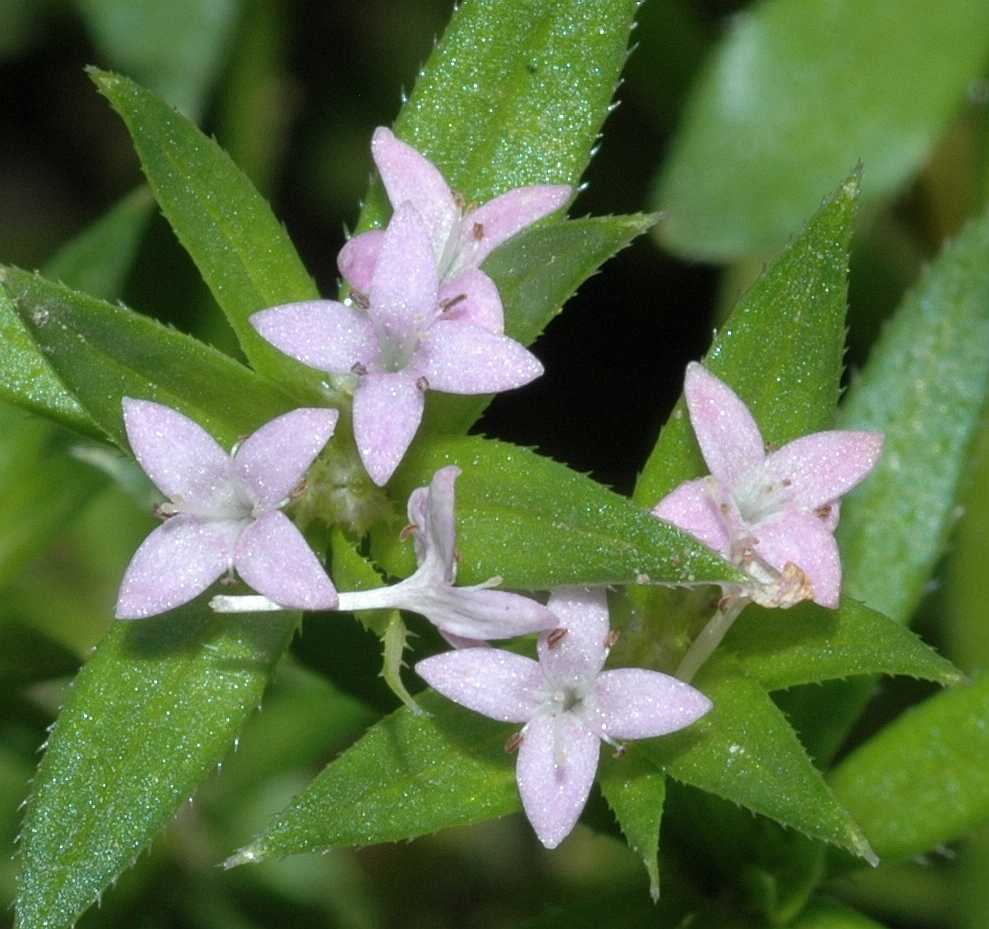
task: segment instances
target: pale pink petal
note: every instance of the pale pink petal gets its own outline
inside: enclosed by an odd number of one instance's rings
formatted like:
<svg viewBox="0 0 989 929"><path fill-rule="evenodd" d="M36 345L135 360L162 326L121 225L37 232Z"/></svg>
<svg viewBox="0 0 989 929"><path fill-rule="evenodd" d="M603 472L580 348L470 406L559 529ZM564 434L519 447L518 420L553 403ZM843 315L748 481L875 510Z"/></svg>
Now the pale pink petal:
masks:
<svg viewBox="0 0 989 929"><path fill-rule="evenodd" d="M378 348L377 338L367 312L333 301L320 300L287 304L260 311L250 317L251 324L270 343L283 352L309 366L335 374L349 374L356 364L367 365L375 358Z"/></svg>
<svg viewBox="0 0 989 929"><path fill-rule="evenodd" d="M883 444L883 435L879 433L855 431L827 431L804 436L789 443L767 457L758 477L764 493L782 496L794 508L813 509L836 500L865 478L879 460Z"/></svg>
<svg viewBox="0 0 989 929"><path fill-rule="evenodd" d="M569 712L557 716L541 715L532 719L524 729L517 762L517 779L524 810L539 839L546 848L554 849L572 831L586 803L596 772L599 757L600 743L598 737L586 728Z"/></svg>
<svg viewBox="0 0 989 929"><path fill-rule="evenodd" d="M606 591L602 588L566 587L553 590L546 605L556 618L558 627L567 630L561 639L558 632L551 636L541 635L538 645L539 659L547 678L557 686L576 686L593 679L600 671L608 654L609 616Z"/></svg>
<svg viewBox="0 0 989 929"><path fill-rule="evenodd" d="M833 536L823 521L812 513L789 512L757 524L752 529L757 554L777 570L781 572L787 563L794 563L808 576L814 591L813 600L824 607L833 608L838 607L841 584L841 568L839 551Z"/></svg>
<svg viewBox="0 0 989 929"><path fill-rule="evenodd" d="M428 540L426 536L429 486L422 486L412 491L407 502L407 512L409 523L414 529L412 535L417 564L421 565L428 553Z"/></svg>
<svg viewBox="0 0 989 929"><path fill-rule="evenodd" d="M720 493L716 478L707 477L685 482L680 485L658 503L652 511L654 515L689 533L704 544L725 556L730 555L731 541L731 517L723 512L717 498L722 498L722 503L730 507L731 503L724 503L728 496Z"/></svg>
<svg viewBox="0 0 989 929"><path fill-rule="evenodd" d="M426 503L427 507L425 529L426 558L432 553L442 571L441 578L448 583L452 583L456 574L455 555L456 532L455 525L455 482L462 472L458 466L450 465L435 471L429 487Z"/></svg>
<svg viewBox="0 0 989 929"><path fill-rule="evenodd" d="M488 275L476 269L471 269L442 284L439 291L439 300L443 319L454 320L471 323L496 334L503 334L504 328L503 307L497 287Z"/></svg>
<svg viewBox="0 0 989 929"><path fill-rule="evenodd" d="M384 352L391 350L398 356L410 350L416 339L433 321L439 312L437 267L426 228L419 213L410 203L402 203L396 210L385 232L371 284L369 314L379 334L379 341Z"/></svg>
<svg viewBox="0 0 989 929"><path fill-rule="evenodd" d="M729 386L708 372L700 363L690 363L687 368L684 391L691 422L705 460L712 474L729 488L744 474L764 459L764 444L758 427L746 406Z"/></svg>
<svg viewBox="0 0 989 929"><path fill-rule="evenodd" d="M531 224L561 208L570 197L572 189L565 185L539 185L513 189L491 200L465 216L462 222L462 241L461 250L464 257L458 264L461 268L476 267L497 247Z"/></svg>
<svg viewBox="0 0 989 929"><path fill-rule="evenodd" d="M403 457L417 430L422 417L424 406L423 390L417 385L415 377L406 372L371 374L361 378L354 394L353 415L355 440L363 463L373 481L380 486L386 483Z"/></svg>
<svg viewBox="0 0 989 929"><path fill-rule="evenodd" d="M302 480L310 466L332 435L339 416L338 411L324 408L300 408L276 418L258 429L239 446L233 458L233 467L256 504L266 507L276 507L285 501Z"/></svg>
<svg viewBox="0 0 989 929"><path fill-rule="evenodd" d="M125 397L122 402L124 423L130 446L139 464L163 494L171 500L197 510L222 509L230 507L234 499L229 474L229 456L201 426L175 410L157 403Z"/></svg>
<svg viewBox="0 0 989 929"><path fill-rule="evenodd" d="M337 593L327 574L295 525L280 511L274 510L265 514L243 531L237 543L235 554L235 567L240 576L250 587L279 604L288 608L308 610L331 610L337 607Z"/></svg>
<svg viewBox="0 0 989 929"><path fill-rule="evenodd" d="M594 689L596 717L602 733L612 739L638 739L655 737L676 731L689 725L709 711L713 705L710 700L693 687L671 676L653 671L635 668L624 668L605 672L597 678Z"/></svg>
<svg viewBox="0 0 989 929"><path fill-rule="evenodd" d="M385 231L378 229L374 229L354 236L348 240L338 254L337 263L340 274L354 290L365 295L369 293L374 269L378 259Z"/></svg>
<svg viewBox="0 0 989 929"><path fill-rule="evenodd" d="M500 392L527 384L543 373L543 365L519 343L503 335L498 335L471 323L452 320L439 320L430 327L421 340L410 364L426 378L430 389L457 394L476 394Z"/></svg>
<svg viewBox="0 0 989 929"><path fill-rule="evenodd" d="M417 209L426 224L434 252L434 261L438 262L449 237L460 218L460 211L453 194L439 170L430 161L409 145L401 141L387 128L379 127L372 137L372 154L393 208L397 209L404 203L409 202Z"/></svg>
<svg viewBox="0 0 989 929"><path fill-rule="evenodd" d="M505 639L556 628L558 621L556 616L544 606L531 598L509 592L473 587L457 587L439 583L411 586L402 590L400 599L397 585L395 603L398 607L422 614L446 634L478 640Z"/></svg>
<svg viewBox="0 0 989 929"><path fill-rule="evenodd" d="M190 601L204 591L232 566L234 547L244 524L240 521L207 519L181 514L170 518L146 538L129 563L120 588L115 614L118 619L138 619L165 612Z"/></svg>
<svg viewBox="0 0 989 929"><path fill-rule="evenodd" d="M538 663L528 658L495 648L468 648L457 651L446 652L420 661L415 665L415 671L435 690L459 704L491 718L504 722L526 722L533 716L540 703L544 679Z"/></svg>

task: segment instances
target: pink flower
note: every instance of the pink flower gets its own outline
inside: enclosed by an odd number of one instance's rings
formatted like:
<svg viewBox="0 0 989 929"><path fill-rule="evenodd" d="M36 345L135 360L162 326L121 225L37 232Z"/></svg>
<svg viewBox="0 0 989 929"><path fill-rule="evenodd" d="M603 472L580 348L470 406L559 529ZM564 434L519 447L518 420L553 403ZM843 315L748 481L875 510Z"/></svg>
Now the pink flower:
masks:
<svg viewBox="0 0 989 929"><path fill-rule="evenodd" d="M417 663L416 670L436 691L477 712L502 722L525 723L518 743L517 779L524 809L542 844L554 849L573 828L587 800L596 773L601 741L651 738L685 728L710 710L712 703L695 688L662 673L636 668L602 671L610 646L608 609L603 589L567 588L554 591L548 604L563 629L539 637L538 662L513 653L491 648L471 648L440 654Z"/></svg>
<svg viewBox="0 0 989 929"><path fill-rule="evenodd" d="M493 578L483 584L469 587L454 587L457 565L454 508L454 484L461 471L458 466L448 466L436 471L429 486L415 489L408 500L408 514L412 527L418 570L407 579L389 587L340 594L339 609L350 611L384 608L397 608L419 613L436 625L440 632L454 641L473 640L470 644L478 644L478 640L508 638L554 628L558 622L551 611L533 599L509 592L491 590L502 579Z"/></svg>
<svg viewBox="0 0 989 929"><path fill-rule="evenodd" d="M502 306L495 284L478 267L494 249L526 227L564 206L572 191L567 185L535 185L511 190L475 209L466 209L461 199L451 190L435 165L383 126L374 132L371 153L393 207L397 209L404 203L412 203L425 223L438 273L440 305L448 305L450 318L467 320L499 334L503 331ZM385 233L376 229L353 237L339 253L338 264L341 274L358 293L369 294Z"/></svg>
<svg viewBox="0 0 989 929"><path fill-rule="evenodd" d="M375 268L370 281L368 310L334 301L315 301L290 304L264 310L251 317L252 325L273 345L304 363L336 375L356 375L353 415L355 440L363 462L372 479L379 485L386 483L402 459L421 421L426 389L458 394L493 393L524 385L543 372L540 362L517 342L463 316L448 313L440 301L436 264L427 228L414 204L400 204L381 240Z"/></svg>
<svg viewBox="0 0 989 929"><path fill-rule="evenodd" d="M683 483L656 505L654 514L686 531L750 573L754 581L751 598L766 605L785 606L807 598L832 609L838 606L841 584L840 556L833 534L838 522L840 498L866 477L877 462L883 445L883 434L860 431L827 431L804 436L767 455L759 428L744 403L727 385L694 362L687 367L684 391L692 425L711 476Z"/></svg>
<svg viewBox="0 0 989 929"><path fill-rule="evenodd" d="M167 520L150 534L134 555L123 578L116 609L118 619L138 619L162 613L190 601L234 567L245 582L286 608L333 609L338 604L335 588L296 527L280 510L334 431L339 413L331 409L301 408L274 419L247 438L229 455L196 423L171 408L153 402L123 398L124 419L129 443L141 467L169 501L157 509Z"/></svg>

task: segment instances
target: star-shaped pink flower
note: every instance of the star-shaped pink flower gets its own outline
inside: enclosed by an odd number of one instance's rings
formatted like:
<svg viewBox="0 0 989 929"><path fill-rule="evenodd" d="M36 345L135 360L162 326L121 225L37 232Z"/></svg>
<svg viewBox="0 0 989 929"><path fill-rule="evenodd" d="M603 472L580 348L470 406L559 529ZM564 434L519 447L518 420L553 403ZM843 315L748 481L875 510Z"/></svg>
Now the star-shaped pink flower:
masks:
<svg viewBox="0 0 989 929"><path fill-rule="evenodd" d="M126 435L138 462L169 502L157 508L166 521L149 535L130 561L121 585L115 615L121 619L138 619L164 612L190 601L233 568L247 584L288 609L334 609L338 601L335 588L295 525L280 511L334 431L339 413L331 409L301 408L281 416L261 427L228 455L196 422L170 408L150 401L123 398Z"/></svg>
<svg viewBox="0 0 989 929"><path fill-rule="evenodd" d="M361 458L372 479L379 485L386 483L403 457L422 419L426 389L458 394L494 393L521 386L542 374L542 364L518 342L467 319L450 315L440 302L437 270L427 229L416 207L406 202L398 207L383 237L370 285L367 310L334 301L301 302L268 309L251 316L251 322L264 338L284 352L313 367L338 375L356 375L353 416L355 438Z"/></svg>
<svg viewBox="0 0 989 929"><path fill-rule="evenodd" d="M438 272L440 304L449 306L450 318L465 319L499 334L503 329L502 305L494 282L478 268L487 256L497 247L529 225L561 208L572 194L569 185L537 185L513 189L474 209L466 209L461 199L453 193L435 165L385 127L377 128L372 139L372 156L394 209L408 202L416 207L426 226ZM368 294L384 240L384 231L374 230L352 237L338 255L338 270L356 291Z"/></svg>
<svg viewBox="0 0 989 929"><path fill-rule="evenodd" d="M770 605L787 605L800 599L812 599L823 607L838 607L841 584L840 556L833 534L838 522L840 498L866 477L879 459L883 443L883 434L860 431L827 431L804 436L767 455L758 425L741 399L725 384L696 362L687 367L684 392L692 425L711 476L683 483L656 505L654 514L686 531L737 564L746 568L756 581L752 598Z"/></svg>
<svg viewBox="0 0 989 929"><path fill-rule="evenodd" d="M555 628L557 621L553 613L535 600L518 594L489 589L500 582L501 578L493 578L483 584L467 587L454 587L457 568L455 518L455 482L462 469L452 465L436 471L429 486L415 489L408 500L408 513L412 529L418 568L414 574L398 584L371 590L340 594L339 609L350 611L385 608L397 608L419 613L436 625L440 632L454 641L469 639L475 645L480 640L508 638Z"/></svg>
<svg viewBox="0 0 989 929"><path fill-rule="evenodd" d="M524 810L543 845L554 849L573 828L587 800L596 773L601 742L650 738L685 728L707 712L713 704L691 686L662 673L635 668L601 671L610 647L609 620L605 591L568 587L552 593L548 605L563 629L539 637L538 661L494 648L471 648L443 653L416 663L416 670L436 691L477 712L502 722L525 723L518 746L517 779Z"/></svg>

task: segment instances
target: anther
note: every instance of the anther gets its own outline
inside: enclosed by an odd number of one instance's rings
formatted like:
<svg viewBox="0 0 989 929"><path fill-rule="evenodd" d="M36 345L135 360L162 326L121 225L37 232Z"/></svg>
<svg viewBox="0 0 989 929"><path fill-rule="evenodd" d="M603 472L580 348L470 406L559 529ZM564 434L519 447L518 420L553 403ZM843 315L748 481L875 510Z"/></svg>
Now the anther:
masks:
<svg viewBox="0 0 989 929"><path fill-rule="evenodd" d="M366 366L360 362L356 362L351 368L351 373L357 376L365 376L368 372Z"/></svg>
<svg viewBox="0 0 989 929"><path fill-rule="evenodd" d="M368 310L370 305L368 296L358 291L355 290L351 292L350 297L352 303L360 309L364 310Z"/></svg>
<svg viewBox="0 0 989 929"><path fill-rule="evenodd" d="M468 295L465 293L461 293L453 297L448 298L440 302L440 307L442 312L447 312L458 304L466 300Z"/></svg>
<svg viewBox="0 0 989 929"><path fill-rule="evenodd" d="M474 240L479 242L485 237L485 232L483 224L476 222L473 225L471 233Z"/></svg>
<svg viewBox="0 0 989 929"><path fill-rule="evenodd" d="M611 650L620 638L621 633L620 629L611 629L607 635L604 644L606 649Z"/></svg>
<svg viewBox="0 0 989 929"><path fill-rule="evenodd" d="M523 740L523 731L519 731L512 734L506 741L504 745L504 751L507 753L514 753L520 746Z"/></svg>
<svg viewBox="0 0 989 929"><path fill-rule="evenodd" d="M400 541L405 541L411 537L414 536L417 531L417 526L414 524L407 525L400 531L399 536Z"/></svg>
<svg viewBox="0 0 989 929"><path fill-rule="evenodd" d="M815 514L822 520L826 520L830 517L832 509L831 504L825 504L815 509Z"/></svg>
<svg viewBox="0 0 989 929"><path fill-rule="evenodd" d="M178 510L172 502L162 502L157 504L153 508L154 516L159 519L164 520L169 518L177 514Z"/></svg>
<svg viewBox="0 0 989 929"><path fill-rule="evenodd" d="M563 627L559 627L552 630L548 633L546 641L549 648L554 648L565 638L568 633L567 629Z"/></svg>
<svg viewBox="0 0 989 929"><path fill-rule="evenodd" d="M425 393L429 388L429 382L425 376L421 376L417 378L415 383L420 392Z"/></svg>

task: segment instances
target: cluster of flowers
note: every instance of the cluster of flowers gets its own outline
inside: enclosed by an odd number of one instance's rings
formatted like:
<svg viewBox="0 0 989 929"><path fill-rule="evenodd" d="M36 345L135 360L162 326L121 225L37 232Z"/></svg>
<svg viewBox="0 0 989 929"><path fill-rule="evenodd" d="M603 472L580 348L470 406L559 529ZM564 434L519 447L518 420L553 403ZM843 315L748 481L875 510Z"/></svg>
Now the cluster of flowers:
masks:
<svg viewBox="0 0 989 929"><path fill-rule="evenodd" d="M260 596L216 596L211 603L218 611L403 609L421 614L434 623L455 649L418 662L416 672L438 692L488 717L524 726L505 746L518 751L517 779L525 811L543 845L553 848L571 831L586 801L598 764L600 744L659 736L686 727L712 709L709 699L687 683L748 601L784 607L807 598L829 607L837 606L842 569L833 536L840 497L869 473L881 449L881 435L857 432L826 432L807 436L767 455L759 429L741 399L702 366L690 365L685 390L690 417L711 476L682 484L657 505L655 514L685 530L745 570L750 582L725 588L718 613L689 650L676 677L645 669L602 670L613 641L604 589L563 588L552 591L545 605L525 595L496 590L500 577L474 587L456 587L455 500L456 465L442 468L407 500L418 570L404 581L372 590L339 593L296 526L283 512L335 430L339 414L331 408L296 409L266 424L228 453L197 424L175 410L147 400L124 398L123 413L128 440L140 465L168 500L156 508L164 522L140 545L123 578L116 613L121 620L149 617L185 604L234 571ZM395 211L387 228L356 236L343 248L337 263L352 292L349 300L296 303L264 310L251 318L258 331L283 352L337 377L353 394L353 430L361 458L373 482L387 483L421 423L426 389L465 394L495 392L523 385L542 373L541 365L523 346L505 336L498 288L478 267L492 249L528 225L564 206L569 187L537 186L513 190L474 210L466 209L431 162L383 128L375 133L371 152ZM486 641L538 633L538 661L488 646Z"/></svg>

